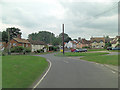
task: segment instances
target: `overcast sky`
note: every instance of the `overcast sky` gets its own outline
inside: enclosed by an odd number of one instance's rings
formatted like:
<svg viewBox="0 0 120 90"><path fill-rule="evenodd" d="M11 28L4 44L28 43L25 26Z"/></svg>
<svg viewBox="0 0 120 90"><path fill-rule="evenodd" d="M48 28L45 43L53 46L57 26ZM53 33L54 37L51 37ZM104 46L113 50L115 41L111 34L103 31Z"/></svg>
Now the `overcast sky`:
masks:
<svg viewBox="0 0 120 90"><path fill-rule="evenodd" d="M111 37L118 35L118 9L117 4L118 0L1 0L0 3L0 24L1 30L4 30L9 27L16 27L21 29L23 38L27 38L30 33L41 31L49 31L55 33L55 35L57 35L62 32L62 28L61 24L64 23L65 25L65 33L69 34L69 35L72 39L77 38L79 37L88 39L92 36L99 36L108 35ZM1 11L2 9L2 13Z"/></svg>

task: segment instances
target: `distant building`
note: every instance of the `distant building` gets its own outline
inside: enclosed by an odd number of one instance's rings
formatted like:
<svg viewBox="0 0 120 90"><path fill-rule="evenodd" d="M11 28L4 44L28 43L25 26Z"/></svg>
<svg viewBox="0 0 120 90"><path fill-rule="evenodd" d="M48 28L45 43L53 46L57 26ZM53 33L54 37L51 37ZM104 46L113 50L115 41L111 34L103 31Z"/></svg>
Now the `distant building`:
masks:
<svg viewBox="0 0 120 90"><path fill-rule="evenodd" d="M104 48L105 46L105 38L103 37L91 37L90 42L91 40L91 48Z"/></svg>
<svg viewBox="0 0 120 90"><path fill-rule="evenodd" d="M75 41L70 41L67 43L65 43L65 47L69 49L72 48L76 48L77 46L77 42Z"/></svg>
<svg viewBox="0 0 120 90"><path fill-rule="evenodd" d="M47 52L45 47L45 43L42 41L30 41L32 50L32 52L36 52L35 51L43 49L45 53L46 52Z"/></svg>
<svg viewBox="0 0 120 90"><path fill-rule="evenodd" d="M84 37L83 39L79 39L78 43L77 44L77 48L90 47L90 41L85 39Z"/></svg>
<svg viewBox="0 0 120 90"><path fill-rule="evenodd" d="M120 46L120 36L116 36L111 42L113 48L114 47Z"/></svg>
<svg viewBox="0 0 120 90"><path fill-rule="evenodd" d="M11 48L16 46L20 46L28 48L31 48L31 44L28 40L24 39L21 38L21 34L20 34L16 37L18 38L12 38L14 39L10 40L11 41L7 43L7 48L9 44Z"/></svg>
<svg viewBox="0 0 120 90"><path fill-rule="evenodd" d="M0 51L3 51L6 47L7 43L6 45L6 42L0 42Z"/></svg>

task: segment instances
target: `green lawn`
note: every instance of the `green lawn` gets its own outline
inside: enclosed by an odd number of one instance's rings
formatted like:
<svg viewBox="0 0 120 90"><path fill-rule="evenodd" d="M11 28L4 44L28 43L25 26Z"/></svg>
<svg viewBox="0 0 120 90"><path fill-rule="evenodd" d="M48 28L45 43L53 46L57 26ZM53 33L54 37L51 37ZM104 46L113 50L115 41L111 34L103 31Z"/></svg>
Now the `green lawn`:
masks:
<svg viewBox="0 0 120 90"><path fill-rule="evenodd" d="M88 51L108 51L105 49L88 49Z"/></svg>
<svg viewBox="0 0 120 90"><path fill-rule="evenodd" d="M118 64L118 55L111 55L107 56L109 55L99 56L100 55L96 56L86 56L82 58L81 59L85 60L99 63L104 64L109 64L117 66Z"/></svg>
<svg viewBox="0 0 120 90"><path fill-rule="evenodd" d="M82 52L84 53L76 52L67 52L66 51L65 56L94 56L99 55L110 54L105 52L103 53L104 52L92 53L87 53L89 52L86 53ZM55 55L57 56L62 56L63 54L62 53L58 53L58 54Z"/></svg>
<svg viewBox="0 0 120 90"><path fill-rule="evenodd" d="M2 59L2 67L3 71L2 76L2 80L3 88L27 88L32 85L32 84L45 70L46 68L47 70L48 64L48 63L45 58L34 56L29 56L19 55L21 56L15 55L17 56L13 55L15 56L11 55L13 56L3 56Z"/></svg>

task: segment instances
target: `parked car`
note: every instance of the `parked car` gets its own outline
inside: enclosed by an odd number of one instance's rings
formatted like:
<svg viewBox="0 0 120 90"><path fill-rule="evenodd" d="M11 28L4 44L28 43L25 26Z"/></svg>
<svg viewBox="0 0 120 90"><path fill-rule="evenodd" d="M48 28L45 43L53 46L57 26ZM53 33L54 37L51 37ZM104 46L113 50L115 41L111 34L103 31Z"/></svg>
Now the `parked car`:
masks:
<svg viewBox="0 0 120 90"><path fill-rule="evenodd" d="M107 50L112 50L112 47L107 47Z"/></svg>
<svg viewBox="0 0 120 90"><path fill-rule="evenodd" d="M71 52L75 52L76 49L71 49Z"/></svg>
<svg viewBox="0 0 120 90"><path fill-rule="evenodd" d="M78 49L79 52L87 52L87 49Z"/></svg>
<svg viewBox="0 0 120 90"><path fill-rule="evenodd" d="M72 49L72 52L87 52L87 49Z"/></svg>
<svg viewBox="0 0 120 90"><path fill-rule="evenodd" d="M120 50L120 47L114 47L116 48L112 48L112 50Z"/></svg>

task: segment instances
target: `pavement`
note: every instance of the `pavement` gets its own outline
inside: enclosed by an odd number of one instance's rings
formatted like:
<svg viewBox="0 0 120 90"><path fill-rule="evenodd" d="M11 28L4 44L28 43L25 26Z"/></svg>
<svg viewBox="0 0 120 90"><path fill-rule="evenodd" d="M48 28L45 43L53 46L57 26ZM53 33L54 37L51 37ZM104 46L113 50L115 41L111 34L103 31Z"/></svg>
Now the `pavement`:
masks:
<svg viewBox="0 0 120 90"><path fill-rule="evenodd" d="M108 68L107 68L103 65L79 59L75 59L70 57L66 57L54 56L54 52L53 54L39 55L38 56L44 57L48 59L49 59L52 64L52 65L49 71L44 78L37 86L36 88L118 88L118 73Z"/></svg>

